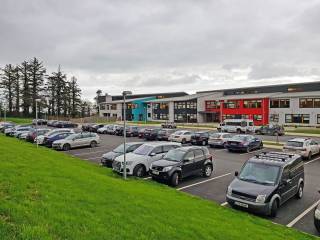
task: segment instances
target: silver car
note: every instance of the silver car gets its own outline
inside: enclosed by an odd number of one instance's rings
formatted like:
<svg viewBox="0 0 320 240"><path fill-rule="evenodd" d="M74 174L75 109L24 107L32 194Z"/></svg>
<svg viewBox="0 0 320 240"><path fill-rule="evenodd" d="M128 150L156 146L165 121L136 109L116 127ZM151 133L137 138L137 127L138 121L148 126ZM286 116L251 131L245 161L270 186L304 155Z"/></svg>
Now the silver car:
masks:
<svg viewBox="0 0 320 240"><path fill-rule="evenodd" d="M169 150L181 147L181 143L167 142L149 142L151 143L146 143L137 148L136 150L131 153L126 154L126 168L127 174L135 176L140 177L144 176L149 170L150 166L153 162L161 159ZM112 167L114 171L121 173L123 172L124 164L124 156L122 155L114 159Z"/></svg>
<svg viewBox="0 0 320 240"><path fill-rule="evenodd" d="M43 135L41 135L35 138L34 142L39 144L40 145L44 144L46 138L47 138L55 134L62 133L67 133L72 132L70 133L75 133L74 129L62 128L60 129L54 129Z"/></svg>
<svg viewBox="0 0 320 240"><path fill-rule="evenodd" d="M100 138L98 134L89 132L82 132L84 133L73 134L69 136L64 139L58 140L53 142L52 147L54 149L67 151L73 148L82 147L97 147L100 142Z"/></svg>
<svg viewBox="0 0 320 240"><path fill-rule="evenodd" d="M232 135L229 133L213 133L215 134L211 134L209 137L208 143L210 147L224 147L227 141L231 139Z"/></svg>

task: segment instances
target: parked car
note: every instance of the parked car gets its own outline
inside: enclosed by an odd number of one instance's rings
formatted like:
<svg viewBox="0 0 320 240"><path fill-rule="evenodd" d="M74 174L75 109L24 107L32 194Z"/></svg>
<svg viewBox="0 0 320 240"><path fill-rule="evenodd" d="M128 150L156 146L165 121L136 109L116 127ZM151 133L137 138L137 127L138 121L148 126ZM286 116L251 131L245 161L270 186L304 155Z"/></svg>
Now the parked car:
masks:
<svg viewBox="0 0 320 240"><path fill-rule="evenodd" d="M283 148L283 150L284 152L300 154L304 159L308 159L309 160L311 159L313 155L319 154L320 150L320 147L318 143L313 140L309 138L295 138L286 142Z"/></svg>
<svg viewBox="0 0 320 240"><path fill-rule="evenodd" d="M15 131L19 130L17 131L27 131L25 130L30 129L33 127L29 125L18 125L14 126L15 127L5 129L4 133L5 133L6 136L13 136L15 132Z"/></svg>
<svg viewBox="0 0 320 240"><path fill-rule="evenodd" d="M268 215L274 218L277 214L278 208L291 198L295 196L299 199L301 199L303 195L304 181L304 165L300 155L275 152L270 152L268 153L262 153L251 158L245 163L240 172L241 173L235 172L235 178L228 187L226 198L228 203L233 207Z"/></svg>
<svg viewBox="0 0 320 240"><path fill-rule="evenodd" d="M153 129L149 128L145 130L144 133L144 139L146 140L150 140L152 141L157 140L158 134L158 132L162 129L156 128Z"/></svg>
<svg viewBox="0 0 320 240"><path fill-rule="evenodd" d="M211 133L212 135L212 132L208 131L199 131L201 132L196 132L192 134L191 139L191 144L196 145L200 145L204 146L208 145L209 137Z"/></svg>
<svg viewBox="0 0 320 240"><path fill-rule="evenodd" d="M119 125L110 125L108 128L107 133L113 135L115 135L117 130L118 129L122 126Z"/></svg>
<svg viewBox="0 0 320 240"><path fill-rule="evenodd" d="M182 131L177 131L171 135L170 134L169 141L178 142L182 143L183 144L190 142L191 142L191 140L192 132L190 131L184 130L180 130Z"/></svg>
<svg viewBox="0 0 320 240"><path fill-rule="evenodd" d="M124 144L122 144L120 145L111 151L102 155L101 164L104 166L108 167L112 167L113 162L115 158L120 156L124 154ZM126 153L128 153L132 152L142 145L143 144L145 144L142 142L130 142L126 144Z"/></svg>
<svg viewBox="0 0 320 240"><path fill-rule="evenodd" d="M33 119L32 122L33 125L47 125L47 120L43 119Z"/></svg>
<svg viewBox="0 0 320 240"><path fill-rule="evenodd" d="M225 147L225 145L232 137L233 136L229 133L214 133L209 136L209 140L208 143L210 147Z"/></svg>
<svg viewBox="0 0 320 240"><path fill-rule="evenodd" d="M54 124L55 122L56 124L57 120L50 120L47 122L47 126L53 126Z"/></svg>
<svg viewBox="0 0 320 240"><path fill-rule="evenodd" d="M76 124L71 122L65 121L61 121L54 124L54 126L58 128L76 128L79 126Z"/></svg>
<svg viewBox="0 0 320 240"><path fill-rule="evenodd" d="M180 147L182 145L177 143L163 142L149 142L151 143L146 143L137 148L137 149L130 153L126 154L126 168L127 174L139 177L143 177L149 170L151 163L162 158L169 150ZM123 155L114 159L112 166L114 171L121 173L123 172L124 164L124 160Z"/></svg>
<svg viewBox="0 0 320 240"><path fill-rule="evenodd" d="M279 125L269 124L270 125L261 126L260 128L256 128L255 133L258 134L264 135L283 136L285 133L284 127Z"/></svg>
<svg viewBox="0 0 320 240"><path fill-rule="evenodd" d="M139 127L135 126L127 126L126 131L127 135L125 136L132 137L138 137L139 133Z"/></svg>
<svg viewBox="0 0 320 240"><path fill-rule="evenodd" d="M144 138L144 133L147 128L140 128L138 132L138 137L140 138Z"/></svg>
<svg viewBox="0 0 320 240"><path fill-rule="evenodd" d="M162 123L161 126L163 128L167 128L172 129L177 128L177 127L176 123L172 122L164 122L166 123Z"/></svg>
<svg viewBox="0 0 320 240"><path fill-rule="evenodd" d="M107 134L108 127L111 125L104 125L104 126L98 129L97 132L98 133L103 134Z"/></svg>
<svg viewBox="0 0 320 240"><path fill-rule="evenodd" d="M15 124L13 123L4 122L6 123L1 123L0 128L0 132L4 133L6 129L13 128L15 127Z"/></svg>
<svg viewBox="0 0 320 240"><path fill-rule="evenodd" d="M51 148L53 143L54 142L58 140L60 140L64 139L69 136L75 133L69 132L61 132L59 133L55 133L51 135L44 138L43 145L44 145Z"/></svg>
<svg viewBox="0 0 320 240"><path fill-rule="evenodd" d="M28 133L26 137L26 139L28 142L32 142L33 143L36 137L39 136L45 135L47 133L51 131L51 130L47 128L42 128L44 129L34 129L29 132Z"/></svg>
<svg viewBox="0 0 320 240"><path fill-rule="evenodd" d="M254 136L250 135L235 135L230 139L229 139L225 145L225 148L227 148L229 152L234 151L241 151L250 152L250 151L263 148L263 145L262 140Z"/></svg>
<svg viewBox="0 0 320 240"><path fill-rule="evenodd" d="M217 129L221 132L238 133L238 134L243 133L253 133L255 132L255 128L253 120L245 119L227 119L223 121Z"/></svg>
<svg viewBox="0 0 320 240"><path fill-rule="evenodd" d="M205 177L210 177L213 171L213 159L206 147L192 146L183 147L171 150L160 160L156 161L151 164L150 171L152 179L159 181L164 181L172 186L177 186L182 179L189 176L194 175L201 175Z"/></svg>
<svg viewBox="0 0 320 240"><path fill-rule="evenodd" d="M172 134L177 130L171 129L163 129L159 130L157 137L157 140L162 141L168 141L171 134Z"/></svg>
<svg viewBox="0 0 320 240"><path fill-rule="evenodd" d="M320 233L320 203L315 210L314 215L314 224L318 232ZM319 192L320 194L320 191Z"/></svg>
<svg viewBox="0 0 320 240"><path fill-rule="evenodd" d="M34 142L39 144L40 145L44 144L45 138L46 138L59 133L66 133L70 132L71 133L75 133L75 130L73 129L63 128L61 129L53 129L47 133L43 135L41 135L35 138Z"/></svg>
<svg viewBox="0 0 320 240"><path fill-rule="evenodd" d="M90 132L97 132L98 129L104 127L104 124L95 124L91 126L90 126L88 130Z"/></svg>
<svg viewBox="0 0 320 240"><path fill-rule="evenodd" d="M52 144L52 148L54 149L67 151L73 148L82 147L89 147L93 148L98 146L99 143L100 145L100 138L98 134L94 133L86 132L82 132L84 133L73 134L63 139L55 141Z"/></svg>
<svg viewBox="0 0 320 240"><path fill-rule="evenodd" d="M26 140L27 136L28 136L29 132L22 132L24 133L19 133L17 137L18 139L22 140Z"/></svg>
<svg viewBox="0 0 320 240"><path fill-rule="evenodd" d="M34 128L30 127L32 126L27 126L25 127L19 127L14 130L10 135L11 136L15 136L13 137L19 138L19 134L20 135L23 133L27 133Z"/></svg>
<svg viewBox="0 0 320 240"><path fill-rule="evenodd" d="M85 123L84 125L83 123L81 127L82 131L89 131L90 128L94 125L96 124L93 123Z"/></svg>

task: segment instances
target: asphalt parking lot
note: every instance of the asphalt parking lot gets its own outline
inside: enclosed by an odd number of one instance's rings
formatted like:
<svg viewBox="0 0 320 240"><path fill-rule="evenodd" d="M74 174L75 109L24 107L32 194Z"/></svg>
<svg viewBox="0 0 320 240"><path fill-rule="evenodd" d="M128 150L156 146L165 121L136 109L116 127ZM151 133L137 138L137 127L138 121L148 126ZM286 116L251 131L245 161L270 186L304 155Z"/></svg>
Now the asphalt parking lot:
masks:
<svg viewBox="0 0 320 240"><path fill-rule="evenodd" d="M248 153L230 153L223 149L215 149L209 148L211 153L214 157L215 161L214 174L208 179L200 177L192 177L185 180L178 185L177 190L201 197L218 203L226 207L228 207L225 201L225 196L227 187L234 177L234 172L239 171L246 160L261 151L280 151L266 148L261 150ZM310 161L305 163L305 181L304 196L300 201L293 198L280 207L277 217L273 219L266 218L275 223L286 225L314 235L318 235L313 223L313 216L314 210L320 198L318 191L320 187L319 175L320 171L320 156L316 156ZM91 162L100 163L102 154L112 150L123 142L123 137L108 135L100 135L101 139L101 144L95 148L83 148L70 150L66 153ZM137 141L144 141L133 136L132 138L127 138L128 142ZM263 136L263 140L269 140L270 136ZM280 142L288 138L292 138L292 136L287 136Z"/></svg>

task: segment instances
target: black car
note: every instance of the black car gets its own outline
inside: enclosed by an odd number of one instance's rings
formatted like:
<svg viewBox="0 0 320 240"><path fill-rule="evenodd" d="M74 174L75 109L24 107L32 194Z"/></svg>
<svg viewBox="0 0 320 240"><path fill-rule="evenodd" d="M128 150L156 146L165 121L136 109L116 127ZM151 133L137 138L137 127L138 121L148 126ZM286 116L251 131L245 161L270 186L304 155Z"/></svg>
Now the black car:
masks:
<svg viewBox="0 0 320 240"><path fill-rule="evenodd" d="M226 142L225 147L228 151L232 152L233 151L241 151L250 152L250 151L263 148L263 144L262 140L258 138L251 135L246 135L242 134L244 135L235 135L230 139Z"/></svg>
<svg viewBox="0 0 320 240"><path fill-rule="evenodd" d="M304 164L300 155L275 152L264 152L249 159L243 166L239 174L237 171L235 174L235 178L228 187L226 198L227 201L232 207L267 215L274 217L277 215L277 211L280 206L293 197L301 199L303 195L304 181Z"/></svg>
<svg viewBox="0 0 320 240"><path fill-rule="evenodd" d="M207 131L202 131L200 132L194 132L196 133L192 134L191 139L191 144L196 145L201 145L205 146L208 145L208 142L211 132Z"/></svg>
<svg viewBox="0 0 320 240"><path fill-rule="evenodd" d="M98 129L104 127L104 124L93 124L95 125L91 125L89 126L87 131L92 132L97 132Z"/></svg>
<svg viewBox="0 0 320 240"><path fill-rule="evenodd" d="M33 119L32 124L35 125L47 125L47 120L43 119Z"/></svg>
<svg viewBox="0 0 320 240"><path fill-rule="evenodd" d="M144 133L147 128L140 128L138 132L138 137L140 138L144 138Z"/></svg>
<svg viewBox="0 0 320 240"><path fill-rule="evenodd" d="M169 138L171 134L172 134L177 130L169 129L162 129L160 130L159 131L157 136L157 140L162 141L168 141Z"/></svg>
<svg viewBox="0 0 320 240"><path fill-rule="evenodd" d="M158 132L162 129L158 129L156 128L154 129L146 129L144 132L144 139L147 140L157 140Z"/></svg>
<svg viewBox="0 0 320 240"><path fill-rule="evenodd" d="M136 126L128 126L126 129L126 131L127 135L125 136L132 137L138 137L139 133L139 128Z"/></svg>
<svg viewBox="0 0 320 240"><path fill-rule="evenodd" d="M81 125L83 126L81 127L82 131L89 131L90 128L94 125L96 124L90 123L86 123Z"/></svg>
<svg viewBox="0 0 320 240"><path fill-rule="evenodd" d="M189 176L194 175L198 175L200 174L205 177L210 177L213 171L213 159L206 147L192 146L183 147L171 150L160 160L153 162L150 168L151 169L150 174L151 172L152 179L159 181L164 181L172 186L177 186L182 179Z"/></svg>
<svg viewBox="0 0 320 240"><path fill-rule="evenodd" d="M54 127L61 128L76 128L79 126L76 124L71 122L65 121L60 121L55 123L54 122Z"/></svg>
<svg viewBox="0 0 320 240"><path fill-rule="evenodd" d="M285 133L284 127L279 125L276 125L270 124L268 125L262 126L255 131L256 134L266 135L279 136L283 136Z"/></svg>
<svg viewBox="0 0 320 240"><path fill-rule="evenodd" d="M162 123L161 126L163 128L167 128L172 129L177 128L177 127L176 123L172 122L164 122L166 123Z"/></svg>
<svg viewBox="0 0 320 240"><path fill-rule="evenodd" d="M101 163L103 166L110 167L111 169L114 159L117 157L123 155L124 151L124 145L122 144L118 146L118 147L107 153L103 154L101 161ZM128 153L132 152L143 144L143 142L130 142L126 144L126 153Z"/></svg>
<svg viewBox="0 0 320 240"><path fill-rule="evenodd" d="M316 209L314 215L314 223L316 228L319 233L320 233L320 204L319 204ZM319 192L320 194L320 191Z"/></svg>

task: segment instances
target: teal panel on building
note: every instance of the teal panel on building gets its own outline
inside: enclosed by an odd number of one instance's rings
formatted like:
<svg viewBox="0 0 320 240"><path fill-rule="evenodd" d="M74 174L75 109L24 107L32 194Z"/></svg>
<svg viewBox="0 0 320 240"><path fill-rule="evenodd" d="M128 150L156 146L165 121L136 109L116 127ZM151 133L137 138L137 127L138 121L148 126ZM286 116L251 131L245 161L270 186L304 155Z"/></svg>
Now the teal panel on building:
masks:
<svg viewBox="0 0 320 240"><path fill-rule="evenodd" d="M153 100L157 98L155 97L148 97L144 98L135 100L132 101L132 104L134 104L134 108L132 110L132 121L146 121L147 119L147 101Z"/></svg>

